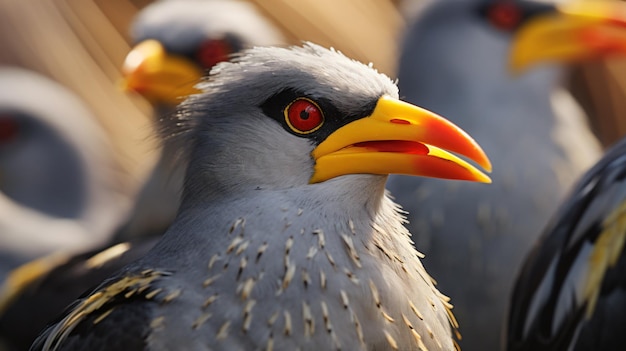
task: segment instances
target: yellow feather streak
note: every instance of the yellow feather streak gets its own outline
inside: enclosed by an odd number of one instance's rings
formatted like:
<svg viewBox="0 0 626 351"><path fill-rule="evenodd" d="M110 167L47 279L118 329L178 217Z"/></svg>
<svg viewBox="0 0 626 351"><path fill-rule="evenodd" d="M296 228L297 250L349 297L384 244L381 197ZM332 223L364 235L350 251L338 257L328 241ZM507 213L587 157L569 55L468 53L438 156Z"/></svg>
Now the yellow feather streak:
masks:
<svg viewBox="0 0 626 351"><path fill-rule="evenodd" d="M603 223L603 230L600 234L595 244L589 259L589 263L590 269L586 281L584 292L584 296L588 303L586 309L586 318L589 319L593 313L599 296L601 285L607 270L615 265L623 250L626 239L626 200L607 217Z"/></svg>
<svg viewBox="0 0 626 351"><path fill-rule="evenodd" d="M72 331L75 327L87 317L97 311L114 298L119 297L124 297L125 291L138 289L139 290L148 288L153 281L160 277L167 275L167 273L151 270L147 270L138 275L128 276L122 278L91 295L78 304L63 320L56 324L49 334L44 345L43 350L55 350L60 346L62 342Z"/></svg>

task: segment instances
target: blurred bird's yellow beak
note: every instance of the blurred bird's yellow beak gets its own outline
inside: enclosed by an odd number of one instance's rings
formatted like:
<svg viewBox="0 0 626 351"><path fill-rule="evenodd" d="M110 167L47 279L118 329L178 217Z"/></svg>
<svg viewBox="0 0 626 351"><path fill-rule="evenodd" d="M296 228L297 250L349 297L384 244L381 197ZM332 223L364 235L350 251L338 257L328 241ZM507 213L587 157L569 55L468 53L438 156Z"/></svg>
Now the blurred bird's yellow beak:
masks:
<svg viewBox="0 0 626 351"><path fill-rule="evenodd" d="M473 181L491 183L490 178L469 163L443 149L463 155L476 162L488 171L491 171L491 164L484 152L474 140L462 130L447 120L431 112L410 104L384 95L378 101L375 109L370 116L354 121L338 129L315 148L312 154L315 161L315 170L310 182L317 183L339 176L349 174L401 174Z"/></svg>
<svg viewBox="0 0 626 351"><path fill-rule="evenodd" d="M169 55L157 40L146 40L135 46L127 56L122 69L124 76L123 86L127 90L134 91L142 95L153 104L162 104L175 105L181 102L181 97L200 92L194 87L202 75L202 71L192 61L182 57Z"/></svg>
<svg viewBox="0 0 626 351"><path fill-rule="evenodd" d="M586 2L568 3L557 5L557 11L539 15L531 19L518 30L513 41L509 65L512 71L517 73L534 64L547 61L562 62L579 62L626 54L626 4L618 1L590 1Z"/></svg>

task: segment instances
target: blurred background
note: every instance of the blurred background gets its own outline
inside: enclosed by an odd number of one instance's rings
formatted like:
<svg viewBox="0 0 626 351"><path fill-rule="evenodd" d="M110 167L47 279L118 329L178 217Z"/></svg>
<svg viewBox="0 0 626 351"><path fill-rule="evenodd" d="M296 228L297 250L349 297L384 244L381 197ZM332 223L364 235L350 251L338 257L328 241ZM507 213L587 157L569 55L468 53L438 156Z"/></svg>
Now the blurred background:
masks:
<svg viewBox="0 0 626 351"><path fill-rule="evenodd" d="M118 176L126 191L134 193L155 161L155 146L151 141L150 106L139 96L130 96L120 91L121 67L130 48L129 26L136 13L151 2L146 0L30 0L26 1L2 0L0 4L0 65L18 66L38 72L60 83L81 97L93 112L111 140L114 154L119 165ZM388 0L336 1L325 0L312 2L272 0L268 1L254 1L260 11L277 24L291 43L298 43L302 40L310 40L326 46L332 46L360 60L375 62L380 71L393 74L397 40L404 23L396 2Z"/></svg>
<svg viewBox="0 0 626 351"><path fill-rule="evenodd" d="M136 13L149 4L150 0L0 0L0 65L18 66L38 72L62 84L83 99L111 140L112 150L119 168L116 176L124 190L130 193L135 192L156 160L156 155L150 122L151 107L139 95L133 96L122 93L119 87L122 63L130 48L129 27ZM348 55L365 62L373 62L380 71L394 77L399 40L408 17L415 13L427 0L325 0L309 1L285 0L249 0L282 31L289 43L296 44L303 40L309 40L325 46L333 46ZM610 61L581 66L572 73L570 87L590 117L593 128L604 145L610 145L626 132L626 120L619 112L625 111L626 77L626 62Z"/></svg>

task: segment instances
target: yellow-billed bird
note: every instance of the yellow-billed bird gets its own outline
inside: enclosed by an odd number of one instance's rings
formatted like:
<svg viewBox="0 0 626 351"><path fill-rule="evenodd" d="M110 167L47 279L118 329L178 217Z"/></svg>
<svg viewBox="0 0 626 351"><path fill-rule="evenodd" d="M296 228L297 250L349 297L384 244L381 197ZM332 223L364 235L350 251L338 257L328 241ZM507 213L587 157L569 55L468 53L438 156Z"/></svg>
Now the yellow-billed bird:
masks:
<svg viewBox="0 0 626 351"><path fill-rule="evenodd" d="M491 165L482 150L465 132L437 115L399 100L397 86L386 76L339 53L310 43L295 48L255 48L244 52L233 61L218 64L200 87L203 92L184 101L177 115L178 123L169 123L165 135L176 135L173 141L187 157L188 165L182 202L177 218L158 244L147 255L106 280L97 290L79 300L38 338L32 350L176 349L203 350L301 349L400 350L417 349L454 350L453 329L456 325L448 300L434 286L420 261L420 254L413 248L399 208L385 193L387 174L396 173L484 182L490 181L486 175L451 152L462 154L488 170Z"/></svg>
<svg viewBox="0 0 626 351"><path fill-rule="evenodd" d="M124 77L123 86L127 91L140 94L153 104L155 124L162 120L167 122L176 105L188 95L199 91L193 86L216 64L245 48L283 44L284 39L280 31L249 2L238 0L214 0L208 1L186 0L163 0L155 2L143 9L133 21L131 35L135 45L126 58L123 69ZM146 183L140 192L128 221L117 234L118 241L162 234L173 220L180 201L180 196L185 166L178 161L174 151L164 147L161 151L161 156Z"/></svg>

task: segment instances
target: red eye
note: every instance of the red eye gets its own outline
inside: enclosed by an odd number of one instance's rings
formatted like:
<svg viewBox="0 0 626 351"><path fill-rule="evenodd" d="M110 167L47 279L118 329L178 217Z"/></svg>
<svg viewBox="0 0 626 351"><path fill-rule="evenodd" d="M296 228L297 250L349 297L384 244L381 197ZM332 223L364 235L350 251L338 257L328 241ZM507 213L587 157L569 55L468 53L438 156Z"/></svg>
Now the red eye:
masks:
<svg viewBox="0 0 626 351"><path fill-rule="evenodd" d="M17 137L19 130L19 126L16 120L10 116L0 115L0 144L11 141Z"/></svg>
<svg viewBox="0 0 626 351"><path fill-rule="evenodd" d="M487 12L487 16L490 22L495 26L503 30L511 31L517 27L522 19L522 14L521 10L517 6L517 5L510 1L503 1L493 5L489 8Z"/></svg>
<svg viewBox="0 0 626 351"><path fill-rule="evenodd" d="M284 112L286 121L291 130L300 134L309 134L319 129L322 125L324 121L324 117L318 105L311 100L304 98L298 98L288 105Z"/></svg>
<svg viewBox="0 0 626 351"><path fill-rule="evenodd" d="M232 53L232 48L226 40L218 39L211 39L202 43L199 48L196 57L197 59L203 67L209 69L218 63L224 61L228 60L228 55Z"/></svg>

